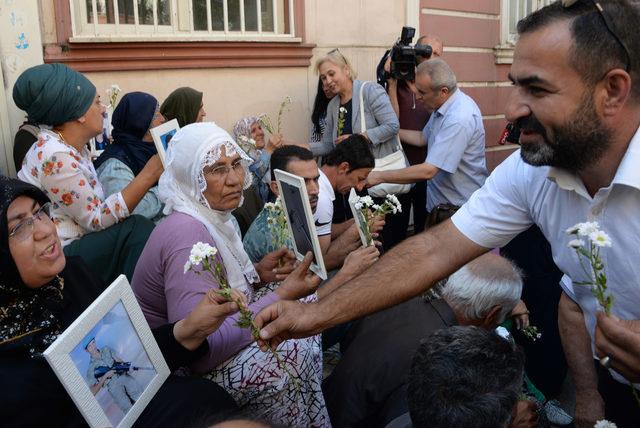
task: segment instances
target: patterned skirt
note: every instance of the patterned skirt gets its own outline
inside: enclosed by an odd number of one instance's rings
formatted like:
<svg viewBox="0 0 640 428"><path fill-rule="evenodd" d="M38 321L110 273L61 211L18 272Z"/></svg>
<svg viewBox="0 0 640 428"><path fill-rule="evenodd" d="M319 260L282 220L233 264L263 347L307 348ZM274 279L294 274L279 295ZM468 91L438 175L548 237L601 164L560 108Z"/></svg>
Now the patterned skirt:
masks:
<svg viewBox="0 0 640 428"><path fill-rule="evenodd" d="M284 369L271 352L262 352L255 342L249 345L237 354L204 376L221 386L230 394L242 409L252 416L280 425L295 427L327 427L331 426L322 391L322 356L320 334L309 338L288 340L280 344L276 351ZM307 301L317 300L314 294L302 300Z"/></svg>

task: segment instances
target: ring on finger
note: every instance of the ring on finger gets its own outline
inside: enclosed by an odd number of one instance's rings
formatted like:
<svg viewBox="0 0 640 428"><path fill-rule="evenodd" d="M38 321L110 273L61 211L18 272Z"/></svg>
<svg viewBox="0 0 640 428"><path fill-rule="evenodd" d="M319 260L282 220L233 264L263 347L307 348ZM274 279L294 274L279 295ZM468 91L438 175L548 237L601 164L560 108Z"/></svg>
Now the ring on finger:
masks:
<svg viewBox="0 0 640 428"><path fill-rule="evenodd" d="M600 359L600 365L606 368L609 368L611 361L611 357L607 355L607 356L604 357Z"/></svg>

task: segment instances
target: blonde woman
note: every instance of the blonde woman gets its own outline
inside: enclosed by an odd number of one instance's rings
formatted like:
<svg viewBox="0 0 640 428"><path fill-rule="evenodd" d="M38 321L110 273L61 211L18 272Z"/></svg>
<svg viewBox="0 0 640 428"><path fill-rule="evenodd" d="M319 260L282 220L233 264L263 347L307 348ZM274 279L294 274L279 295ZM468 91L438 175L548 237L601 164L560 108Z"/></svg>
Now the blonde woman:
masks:
<svg viewBox="0 0 640 428"><path fill-rule="evenodd" d="M338 144L353 133L360 133L361 125L359 95L364 82L356 79L356 74L346 57L341 54L339 50L334 49L316 61L316 69L323 84L327 86L328 90L338 95L329 102L327 109L326 126L322 141L312 145L311 149L315 156L326 155ZM372 150L376 158L380 158L392 153L397 150L396 137L399 131L399 122L385 90L379 85L371 82L365 86L363 95L366 130L365 134L372 144Z"/></svg>
<svg viewBox="0 0 640 428"><path fill-rule="evenodd" d="M356 80L356 74L346 57L335 48L316 62L316 69L324 86L332 93L337 94L328 104L326 116L326 125L321 143L311 143L311 149L315 156L322 156L327 154L351 134L361 133L360 93L362 92L366 130L364 134L370 140L372 153L376 159L382 158L400 149L397 138L399 130L399 121L388 96L383 87L374 82L369 82L363 87L364 81ZM385 249L390 249L406 237L407 226L400 216L390 216L381 234ZM340 223L352 217L350 210L342 208L350 206L344 201L337 204L333 219L334 223ZM397 195L403 206L410 204L408 195ZM383 202L377 198L376 203Z"/></svg>

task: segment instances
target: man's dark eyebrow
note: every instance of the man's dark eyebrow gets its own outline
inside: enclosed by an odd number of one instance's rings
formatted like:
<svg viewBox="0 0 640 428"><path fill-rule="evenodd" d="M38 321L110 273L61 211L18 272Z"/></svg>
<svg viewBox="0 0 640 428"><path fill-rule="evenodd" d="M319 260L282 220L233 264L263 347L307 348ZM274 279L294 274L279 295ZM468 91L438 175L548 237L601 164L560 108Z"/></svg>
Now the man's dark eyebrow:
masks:
<svg viewBox="0 0 640 428"><path fill-rule="evenodd" d="M509 72L508 77L511 82L520 86L527 86L533 84L546 84L547 82L543 79L536 75L534 75L519 79L515 79Z"/></svg>
<svg viewBox="0 0 640 428"><path fill-rule="evenodd" d="M13 216L10 218L8 218L7 223L17 219L21 219L25 217L27 215L24 213L20 213L20 214ZM39 203L35 200L33 200L33 202L30 212L33 212L36 207L38 204Z"/></svg>

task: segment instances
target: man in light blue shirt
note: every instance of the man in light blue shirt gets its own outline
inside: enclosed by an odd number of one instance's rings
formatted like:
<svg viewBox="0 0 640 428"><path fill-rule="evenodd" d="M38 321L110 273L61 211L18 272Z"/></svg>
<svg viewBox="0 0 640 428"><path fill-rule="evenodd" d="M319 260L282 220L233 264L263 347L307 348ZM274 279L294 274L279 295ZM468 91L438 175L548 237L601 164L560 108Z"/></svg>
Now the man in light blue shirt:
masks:
<svg viewBox="0 0 640 428"><path fill-rule="evenodd" d="M446 204L457 206L464 204L473 193L482 186L488 175L485 159L485 135L481 113L475 102L458 88L455 75L449 66L442 59L434 58L419 64L416 74L415 91L419 94L417 98L432 114L423 131L401 130L401 140L415 146L428 146L428 154L424 163L397 170L373 172L368 176L368 184L372 186L381 183L410 183L427 179L427 210L432 211L439 205Z"/></svg>

